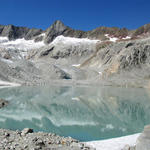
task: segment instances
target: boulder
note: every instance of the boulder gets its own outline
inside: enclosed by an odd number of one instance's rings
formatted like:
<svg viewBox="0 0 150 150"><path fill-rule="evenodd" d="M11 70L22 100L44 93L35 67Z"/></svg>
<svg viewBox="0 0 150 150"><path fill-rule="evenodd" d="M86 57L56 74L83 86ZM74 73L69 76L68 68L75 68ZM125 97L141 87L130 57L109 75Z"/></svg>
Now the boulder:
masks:
<svg viewBox="0 0 150 150"><path fill-rule="evenodd" d="M145 126L144 130L137 140L136 145L136 150L150 150L150 125L146 125L148 126Z"/></svg>
<svg viewBox="0 0 150 150"><path fill-rule="evenodd" d="M24 136L29 133L33 133L33 129L27 128L26 128L22 130L21 135Z"/></svg>

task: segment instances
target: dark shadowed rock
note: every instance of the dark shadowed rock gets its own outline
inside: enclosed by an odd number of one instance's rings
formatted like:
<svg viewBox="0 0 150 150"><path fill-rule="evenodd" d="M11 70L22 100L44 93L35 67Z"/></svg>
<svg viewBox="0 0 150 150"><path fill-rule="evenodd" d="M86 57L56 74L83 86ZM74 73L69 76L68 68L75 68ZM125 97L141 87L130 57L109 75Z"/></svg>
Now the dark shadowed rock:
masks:
<svg viewBox="0 0 150 150"><path fill-rule="evenodd" d="M10 39L8 40L13 40L23 38L28 39L26 40L32 39L36 36L42 33L43 31L41 29L37 29L33 28L31 29L24 27L17 27L13 25L7 25L5 26L0 26L0 36L7 37Z"/></svg>
<svg viewBox="0 0 150 150"><path fill-rule="evenodd" d="M53 67L53 71L59 80L60 79L72 79L71 75L66 72L57 66L55 64Z"/></svg>
<svg viewBox="0 0 150 150"><path fill-rule="evenodd" d="M9 102L3 99L0 99L0 108L2 108L8 105Z"/></svg>
<svg viewBox="0 0 150 150"><path fill-rule="evenodd" d="M50 47L44 51L43 50L40 54L40 57L47 56L54 48L54 46L53 46L51 47Z"/></svg>
<svg viewBox="0 0 150 150"><path fill-rule="evenodd" d="M25 36L24 38L27 40L33 39L35 37L41 34L42 34L43 31L41 29L37 29L33 28L31 29L29 29L29 30ZM36 39L35 41L37 41ZM38 41L40 41L39 39Z"/></svg>
<svg viewBox="0 0 150 150"><path fill-rule="evenodd" d="M54 40L57 36L62 35L63 35L63 34L68 28L68 27L64 25L61 21L57 20L59 21L55 21L54 24L49 27L46 31L46 36L44 41L45 43L49 43Z"/></svg>

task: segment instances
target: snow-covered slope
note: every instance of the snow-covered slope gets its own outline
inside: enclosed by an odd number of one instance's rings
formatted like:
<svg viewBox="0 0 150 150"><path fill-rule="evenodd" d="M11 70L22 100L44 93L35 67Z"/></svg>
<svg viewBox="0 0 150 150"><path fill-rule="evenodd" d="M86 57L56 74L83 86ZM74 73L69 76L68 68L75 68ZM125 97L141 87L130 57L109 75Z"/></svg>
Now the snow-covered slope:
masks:
<svg viewBox="0 0 150 150"><path fill-rule="evenodd" d="M98 40L91 40L87 38L81 38L83 39L79 38L67 37L65 37L61 35L61 36L56 37L55 39L51 44L57 45L58 44L63 43L61 44L72 45L77 45L77 46L81 44L88 44L88 45L97 43L98 42L100 41Z"/></svg>
<svg viewBox="0 0 150 150"><path fill-rule="evenodd" d="M95 150L121 150L127 145L134 146L136 143L136 141L140 134L133 134L135 135L131 135L117 138L110 139L106 140L96 141L86 142L86 144L91 146L95 148L97 149Z"/></svg>
<svg viewBox="0 0 150 150"><path fill-rule="evenodd" d="M0 49L4 50L5 48L5 51L9 51L10 53L18 51L18 58L20 58L20 59L25 57L27 56L27 52L30 50L39 48L45 46L44 42L43 41L37 42L36 42L33 40L26 40L23 38L24 39L19 39L11 41L7 38L9 37L0 37Z"/></svg>
<svg viewBox="0 0 150 150"><path fill-rule="evenodd" d="M0 37L0 47L3 47L13 49L28 50L41 47L45 45L43 41L37 42L36 42L33 40L26 40L23 38L24 39L19 39L12 41L8 41L10 40L6 37Z"/></svg>
<svg viewBox="0 0 150 150"><path fill-rule="evenodd" d="M45 57L49 58L53 58L58 60L63 59L65 59L65 61L61 62L61 64L67 62L68 65L68 60L71 61L71 65L76 64L80 64L80 60L83 59L88 58L92 53L96 51L96 47L97 43L102 42L99 40L92 40L85 38L81 38L65 37L61 35L62 36L57 36L51 43L42 49L40 50L38 54L34 55L36 58L36 56L41 58L42 56L45 60Z"/></svg>

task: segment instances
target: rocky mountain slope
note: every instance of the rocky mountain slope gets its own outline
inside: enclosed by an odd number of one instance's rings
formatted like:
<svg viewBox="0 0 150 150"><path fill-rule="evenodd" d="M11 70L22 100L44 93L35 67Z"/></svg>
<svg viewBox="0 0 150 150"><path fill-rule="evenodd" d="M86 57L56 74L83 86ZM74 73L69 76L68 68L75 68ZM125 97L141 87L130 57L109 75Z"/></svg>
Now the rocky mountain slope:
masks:
<svg viewBox="0 0 150 150"><path fill-rule="evenodd" d="M54 81L72 83L91 84L117 85L144 86L148 86L150 74L150 60L150 24L145 25L135 30L129 30L125 28L120 29L115 27L110 28L106 27L100 27L90 31L82 31L71 29L70 27L66 26L60 21L57 21L44 31L40 29L31 29L24 27L16 27L12 25L0 26L0 79L5 81L16 82L22 84L47 84Z"/></svg>

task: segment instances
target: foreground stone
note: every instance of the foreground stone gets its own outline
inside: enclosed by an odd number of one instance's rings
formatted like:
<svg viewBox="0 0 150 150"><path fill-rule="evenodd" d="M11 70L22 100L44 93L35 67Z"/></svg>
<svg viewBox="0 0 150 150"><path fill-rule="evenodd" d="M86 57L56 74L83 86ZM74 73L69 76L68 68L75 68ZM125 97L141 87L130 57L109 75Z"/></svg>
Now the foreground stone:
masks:
<svg viewBox="0 0 150 150"><path fill-rule="evenodd" d="M150 150L150 125L146 126L145 126L144 130L137 140L136 149L137 150Z"/></svg>
<svg viewBox="0 0 150 150"><path fill-rule="evenodd" d="M4 100L5 99L0 99L0 108L2 108L8 105L8 101Z"/></svg>
<svg viewBox="0 0 150 150"><path fill-rule="evenodd" d="M122 149L125 150L136 150L136 147L135 146L131 146L127 145Z"/></svg>
<svg viewBox="0 0 150 150"><path fill-rule="evenodd" d="M138 138L136 142L136 145L135 146L131 146L127 145L122 149L125 150L150 150L150 125L148 125L144 127L144 131L142 133Z"/></svg>
<svg viewBox="0 0 150 150"><path fill-rule="evenodd" d="M41 132L33 133L33 130L27 128L21 131L13 131L4 129L0 129L0 150L9 150L7 149L16 150L94 150L94 149L89 147L84 144L79 142L79 141L74 139L70 137L61 137L55 134L49 133L45 133Z"/></svg>

